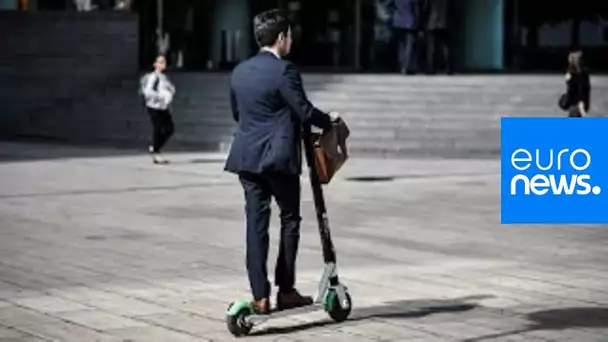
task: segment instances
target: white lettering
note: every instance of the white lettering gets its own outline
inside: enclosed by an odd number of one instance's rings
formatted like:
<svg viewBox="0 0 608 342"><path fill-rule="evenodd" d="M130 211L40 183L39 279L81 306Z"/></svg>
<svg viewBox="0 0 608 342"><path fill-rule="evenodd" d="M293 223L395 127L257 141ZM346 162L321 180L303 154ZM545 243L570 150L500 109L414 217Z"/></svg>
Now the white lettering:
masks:
<svg viewBox="0 0 608 342"><path fill-rule="evenodd" d="M559 150L555 158L553 149L548 149L548 163L546 160L543 166L541 162L541 152L538 148L532 153L526 149L521 148L514 151L511 156L511 163L514 168L520 171L524 171L528 170L527 174L517 174L511 179L510 186L510 192L512 196L522 192L526 195L533 194L539 196L550 194L555 195L588 195L590 194L599 195L601 191L600 187L591 185L591 176L588 174L572 174L572 171L579 172L586 170L591 164L591 155L587 150L580 148L574 150L564 149ZM562 157L566 168L565 172L551 173L544 173L541 171L560 171L562 168ZM535 174L530 172L531 166L535 166L540 173ZM576 161L576 155L581 155L586 159L583 161L580 156Z"/></svg>
<svg viewBox="0 0 608 342"><path fill-rule="evenodd" d="M538 175L533 176L531 180L529 185L531 192L537 195L543 195L547 193L549 191L550 181L546 176L541 174L536 174Z"/></svg>
<svg viewBox="0 0 608 342"><path fill-rule="evenodd" d="M585 190L577 190L577 194L580 195L587 195L593 191L593 190L591 186L588 181L591 179L590 175L579 175L577 178L577 184L578 186L583 188ZM599 188L597 186L593 188Z"/></svg>
<svg viewBox="0 0 608 342"><path fill-rule="evenodd" d="M558 154L558 157L557 170L561 170L561 159L562 155L568 152L570 150L566 149L562 149Z"/></svg>
<svg viewBox="0 0 608 342"><path fill-rule="evenodd" d="M552 168L553 164L553 151L552 149L548 150L550 151L549 156L549 164L546 166L545 167L541 166L540 161L540 153L538 149L536 151L536 164L537 168L541 170L546 171ZM558 163L559 165L559 160Z"/></svg>
<svg viewBox="0 0 608 342"><path fill-rule="evenodd" d="M591 162L591 157L588 151L587 151L583 149L575 149L570 156L570 164L575 170L580 171L586 170L589 166ZM583 166L579 166L575 163L574 158L577 153L581 153L585 155L586 161L584 165Z"/></svg>
<svg viewBox="0 0 608 342"><path fill-rule="evenodd" d="M538 174L530 178L522 174L514 176L511 180L510 189L510 195L517 195L518 183L523 183L523 190L525 195L532 193L539 196L546 195L550 190L553 195L572 195L576 192L579 195L587 195L591 193L599 194L599 187L592 187L590 184L591 176L587 174L583 175L561 175L557 176L553 174L547 175Z"/></svg>
<svg viewBox="0 0 608 342"><path fill-rule="evenodd" d="M591 157L588 151L584 149L577 149L568 155L569 149L563 149L558 152L556 157L553 149L548 149L548 161L546 165L542 165L541 160L541 151L537 148L533 154L525 149L521 148L514 151L511 156L511 163L514 168L520 171L525 171L531 167L533 163L539 170L545 171L553 169L555 160L557 161L557 166L555 170L560 171L562 170L563 161L566 161L573 168L578 171L582 171L588 168L591 163ZM585 156L585 163L581 166L574 161L577 154L581 154Z"/></svg>
<svg viewBox="0 0 608 342"><path fill-rule="evenodd" d="M524 171L530 167L530 162L532 161L532 157L530 153L525 149L519 149L514 152L513 153L511 157L511 162L514 168L520 171ZM517 158L516 155L520 153L525 153L527 157L523 158ZM529 164L522 166L520 166L516 165L516 162L526 162Z"/></svg>
<svg viewBox="0 0 608 342"><path fill-rule="evenodd" d="M521 180L524 184L524 193L529 196L530 190L530 181L525 175L521 174L515 176L511 179L510 192L511 195L516 195L517 191L516 189L517 187L517 181Z"/></svg>
<svg viewBox="0 0 608 342"><path fill-rule="evenodd" d="M549 175L553 194L561 195L563 192L567 195L573 195L577 179L577 175L572 175L569 182L566 175L561 175L558 182L555 175Z"/></svg>

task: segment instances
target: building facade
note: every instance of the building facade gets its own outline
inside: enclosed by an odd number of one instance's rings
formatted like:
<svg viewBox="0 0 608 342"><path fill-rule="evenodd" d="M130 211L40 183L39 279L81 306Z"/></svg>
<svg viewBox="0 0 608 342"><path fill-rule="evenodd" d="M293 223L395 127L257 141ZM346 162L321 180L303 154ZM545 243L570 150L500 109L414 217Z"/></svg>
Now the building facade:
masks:
<svg viewBox="0 0 608 342"><path fill-rule="evenodd" d="M225 69L258 50L252 38L251 17L263 10L279 7L288 10L294 23L293 31L296 41L291 58L307 69L358 72L394 71L396 67L396 52L390 29L379 21L379 0L326 0L322 1L302 0L165 0L164 22L170 37L175 37L169 51L174 62L187 69ZM452 25L450 29L452 59L456 70L462 72L507 72L563 70L567 51L573 48L583 48L588 62L596 69L605 68L602 58L608 50L608 22L603 20L602 15L608 12L599 2L581 1L579 11L568 2L566 8L558 7L555 2L515 0L452 0L454 7ZM149 1L147 12L139 10L145 17L154 18L154 1ZM424 39L420 40L418 55L424 65ZM152 28L154 19L147 22Z"/></svg>
<svg viewBox="0 0 608 342"><path fill-rule="evenodd" d="M378 0L327 0L323 1L299 0L209 0L205 1L187 0L165 0L163 6L163 25L169 36L168 52L173 64L188 69L226 69L258 50L253 40L251 18L261 11L272 8L282 8L288 11L294 23L293 31L295 42L291 58L305 69L323 71L368 72L391 71L395 69L397 52L390 28L380 18ZM504 57L505 13L504 0L457 0L460 4L456 8L455 26L450 28L453 62L458 70L501 70L505 68ZM148 43L145 59L149 60L156 47L148 42L154 39L158 17L158 1L150 1L138 9L145 23L144 34ZM420 59L424 61L424 40L421 39L417 49Z"/></svg>
<svg viewBox="0 0 608 342"><path fill-rule="evenodd" d="M391 72L396 70L396 48L391 30L380 20L380 0L128 0L130 9L140 14L140 65L147 68L159 49L166 52L173 67L188 70L226 70L257 51L252 32L252 17L261 11L273 8L282 8L288 11L294 23L293 32L296 40L291 58L305 69L317 71L346 72ZM565 68L565 56L571 48L582 48L589 66L598 71L608 68L602 57L608 52L608 22L603 19L608 11L608 6L598 1L579 0L576 5L566 1L562 7L557 1L541 0L452 0L454 9L450 34L451 58L456 72L495 72L560 71ZM28 10L74 10L77 0L0 0L4 9L15 9L27 4ZM90 0L100 8L112 9L117 0ZM422 66L425 62L424 39L421 39L417 50Z"/></svg>

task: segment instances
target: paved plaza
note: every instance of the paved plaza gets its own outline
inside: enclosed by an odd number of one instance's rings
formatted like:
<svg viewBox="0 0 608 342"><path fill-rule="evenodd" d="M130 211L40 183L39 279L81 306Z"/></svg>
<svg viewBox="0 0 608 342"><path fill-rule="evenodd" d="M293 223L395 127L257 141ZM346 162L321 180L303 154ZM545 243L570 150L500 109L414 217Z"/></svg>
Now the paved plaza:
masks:
<svg viewBox="0 0 608 342"><path fill-rule="evenodd" d="M249 297L244 265L243 195L237 178L222 171L223 155L187 152L167 155L174 163L163 166L153 165L148 155L133 150L72 147L58 145L2 142L0 146L0 342L25 341L136 341L140 342L233 341L224 324L224 311L231 300ZM500 167L498 159L474 160L351 159L325 192L341 278L352 293L354 307L350 321L334 324L323 311L272 320L254 329L246 341L494 341L608 341L608 226L500 225L499 179ZM303 225L298 267L298 289L313 293L323 265L308 179L303 177ZM277 238L278 211L274 209L272 239Z"/></svg>

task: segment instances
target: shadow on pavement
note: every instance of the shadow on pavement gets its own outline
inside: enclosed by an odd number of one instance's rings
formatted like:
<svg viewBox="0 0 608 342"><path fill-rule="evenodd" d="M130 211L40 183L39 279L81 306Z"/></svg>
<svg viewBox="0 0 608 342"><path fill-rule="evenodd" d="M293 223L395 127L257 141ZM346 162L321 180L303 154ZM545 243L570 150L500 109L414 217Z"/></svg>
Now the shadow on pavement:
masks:
<svg viewBox="0 0 608 342"><path fill-rule="evenodd" d="M526 328L502 333L483 336L475 338L469 339L462 341L471 342L490 340L502 337L512 336L535 331L552 330L564 330L574 328L608 328L608 307L575 307L571 308L565 308L544 310L531 313L525 316L531 322Z"/></svg>
<svg viewBox="0 0 608 342"><path fill-rule="evenodd" d="M233 185L230 182L214 183L196 182L198 183L190 183L173 185L155 186L126 187L111 189L90 189L80 190L58 191L54 191L34 193L28 193L0 194L0 199L32 198L51 197L67 196L90 195L103 195L112 194L131 193L155 191L168 190L190 189L221 186L224 185Z"/></svg>
<svg viewBox="0 0 608 342"><path fill-rule="evenodd" d="M31 140L16 140L12 141L0 140L0 163L13 162L19 162L43 160L69 159L76 158L91 158L110 157L140 155L145 153L144 148L139 149L130 147L103 145L71 144L53 141Z"/></svg>
<svg viewBox="0 0 608 342"><path fill-rule="evenodd" d="M355 182L385 182L397 180L395 179L399 177L391 176L359 176L355 177L349 177L345 178L345 180Z"/></svg>
<svg viewBox="0 0 608 342"><path fill-rule="evenodd" d="M435 314L466 312L480 307L475 301L479 301L485 299L494 297L490 295L481 295L445 300L404 300L385 303L377 306L367 307L357 309L355 300L351 317L341 325L375 318L398 318L406 319L419 318ZM321 321L313 322L284 327L276 328L271 327L252 332L251 335L261 335L284 334L328 326L329 325L338 324L329 319Z"/></svg>
<svg viewBox="0 0 608 342"><path fill-rule="evenodd" d="M144 142L138 144L129 142L125 143L105 141L93 142L78 142L66 141L55 139L37 139L33 138L9 139L4 139L0 136L0 163L66 159L143 156L149 156L148 145ZM185 145L169 142L169 146L163 151L170 160L173 154L189 153L218 153L217 148L208 146ZM214 159L204 159L189 161L185 163L218 163L224 160Z"/></svg>
<svg viewBox="0 0 608 342"><path fill-rule="evenodd" d="M492 173L485 172L481 173L469 173L456 173L434 174L417 174L395 175L371 175L357 176L345 177L344 179L349 182L358 182L362 183L367 182L371 183L374 182L388 182L400 180L405 179L424 179L442 177L475 176L485 176L492 175ZM485 185L485 182L479 182L471 185Z"/></svg>

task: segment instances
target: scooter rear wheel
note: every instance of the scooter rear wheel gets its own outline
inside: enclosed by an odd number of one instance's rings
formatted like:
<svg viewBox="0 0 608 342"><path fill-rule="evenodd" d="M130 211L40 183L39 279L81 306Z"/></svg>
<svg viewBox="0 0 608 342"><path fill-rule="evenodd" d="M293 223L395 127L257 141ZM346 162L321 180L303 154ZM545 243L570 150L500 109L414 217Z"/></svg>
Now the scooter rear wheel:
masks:
<svg viewBox="0 0 608 342"><path fill-rule="evenodd" d="M347 291L346 294L346 299L348 303L348 308L342 308L339 298L336 291L332 289L328 294L327 300L325 306L326 311L332 319L336 322L342 322L346 320L349 316L351 312L352 306L352 301L351 297Z"/></svg>
<svg viewBox="0 0 608 342"><path fill-rule="evenodd" d="M226 321L227 327L231 334L236 337L240 337L248 335L253 327L253 325L247 322L246 323L246 318L252 314L250 310L246 308L240 310L234 315L226 315Z"/></svg>

